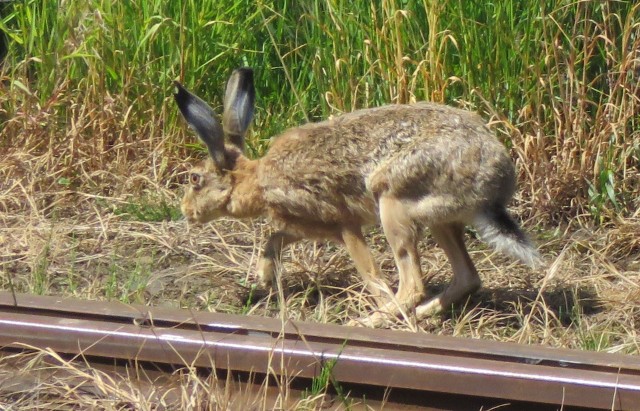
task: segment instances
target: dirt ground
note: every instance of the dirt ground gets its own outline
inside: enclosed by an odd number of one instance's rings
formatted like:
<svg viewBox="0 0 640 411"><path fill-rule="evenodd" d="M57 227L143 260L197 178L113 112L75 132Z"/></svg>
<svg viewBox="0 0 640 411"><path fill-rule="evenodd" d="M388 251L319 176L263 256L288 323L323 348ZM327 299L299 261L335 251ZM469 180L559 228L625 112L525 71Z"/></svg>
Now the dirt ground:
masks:
<svg viewBox="0 0 640 411"><path fill-rule="evenodd" d="M116 300L161 306L187 307L210 311L281 317L314 322L345 323L351 319L360 318L372 310L352 262L342 247L329 243L304 242L287 249L283 257L283 274L278 278L284 294L256 287L251 281L261 249L269 230L268 222L223 220L200 226L189 226L184 219L169 221L134 221L129 214L116 213L95 198L87 198L77 214L68 208L44 217L39 213L0 213L0 251L3 289L51 295L63 295L89 299ZM526 227L539 246L548 266L543 269L533 271L494 252L475 239L473 232L467 232L467 242L483 282L483 288L462 305L442 315L416 322L412 315L389 322L389 328L496 340L546 344L559 347L638 353L638 339L640 304L640 222L636 219L629 219L595 231L571 226L545 230ZM421 245L424 278L431 293L441 290L450 279L450 268L443 253L426 233ZM389 284L397 285L396 269L390 250L379 228L372 228L366 236ZM177 198L167 197L167 203L177 204Z"/></svg>

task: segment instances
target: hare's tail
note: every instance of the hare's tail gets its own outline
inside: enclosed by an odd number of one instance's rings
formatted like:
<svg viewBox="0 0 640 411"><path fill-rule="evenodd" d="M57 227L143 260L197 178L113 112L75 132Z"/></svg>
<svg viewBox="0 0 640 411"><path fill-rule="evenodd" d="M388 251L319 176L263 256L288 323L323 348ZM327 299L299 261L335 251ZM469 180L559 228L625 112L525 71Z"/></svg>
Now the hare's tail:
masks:
<svg viewBox="0 0 640 411"><path fill-rule="evenodd" d="M494 247L499 251L503 253L519 260L530 267L535 267L541 265L542 261L538 252L527 236L509 214L503 205L495 205L493 208L484 210L475 217L473 224L482 240Z"/></svg>

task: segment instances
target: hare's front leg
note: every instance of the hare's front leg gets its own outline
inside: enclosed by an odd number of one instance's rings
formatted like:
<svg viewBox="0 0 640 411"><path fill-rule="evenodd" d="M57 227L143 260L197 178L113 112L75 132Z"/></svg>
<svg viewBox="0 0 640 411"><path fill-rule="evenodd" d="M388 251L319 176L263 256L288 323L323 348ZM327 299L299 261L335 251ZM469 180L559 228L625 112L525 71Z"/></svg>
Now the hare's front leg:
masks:
<svg viewBox="0 0 640 411"><path fill-rule="evenodd" d="M285 232L279 231L271 235L267 241L258 267L257 278L260 284L265 287L269 287L272 283L275 277L276 270L280 263L281 252L283 247L299 240L300 238Z"/></svg>
<svg viewBox="0 0 640 411"><path fill-rule="evenodd" d="M381 306L390 299L393 295L391 290L381 277L379 268L372 255L363 235L360 227L347 227L342 230L341 235L341 239L355 264L357 270L364 282L367 289L371 294L379 305Z"/></svg>

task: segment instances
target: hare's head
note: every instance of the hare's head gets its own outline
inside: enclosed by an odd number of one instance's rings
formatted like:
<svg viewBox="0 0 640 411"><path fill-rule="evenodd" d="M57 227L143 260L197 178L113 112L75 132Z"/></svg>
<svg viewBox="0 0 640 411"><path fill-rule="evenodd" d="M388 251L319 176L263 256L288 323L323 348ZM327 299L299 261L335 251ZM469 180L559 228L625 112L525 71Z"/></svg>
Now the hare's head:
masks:
<svg viewBox="0 0 640 411"><path fill-rule="evenodd" d="M193 168L189 175L189 183L182 201L182 211L189 221L204 223L225 214L226 207L231 195L234 178L232 174L238 157L242 156L245 135L253 116L255 94L253 82L253 74L250 68L241 68L234 71L228 81L224 101L224 112L221 126L211 108L202 100L188 91L179 82L175 83L177 90L174 96L180 110L186 121L208 148L210 158L201 165ZM225 145L225 135L231 144Z"/></svg>

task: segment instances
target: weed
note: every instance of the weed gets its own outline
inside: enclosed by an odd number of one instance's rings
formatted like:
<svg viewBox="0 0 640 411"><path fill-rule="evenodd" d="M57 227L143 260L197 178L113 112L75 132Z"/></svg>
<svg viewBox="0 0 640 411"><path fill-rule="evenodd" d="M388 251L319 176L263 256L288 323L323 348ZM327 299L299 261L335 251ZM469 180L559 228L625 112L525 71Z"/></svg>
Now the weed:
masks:
<svg viewBox="0 0 640 411"><path fill-rule="evenodd" d="M180 209L172 204L168 204L164 199L153 201L147 198L143 198L135 202L127 202L113 208L113 213L127 220L141 221L146 222L173 221L180 219L182 216Z"/></svg>
<svg viewBox="0 0 640 411"><path fill-rule="evenodd" d="M119 269L117 263L116 257L112 254L110 261L107 271L107 275L106 282L104 286L104 292L107 300L112 300L117 298L118 292L118 287L119 281L118 277Z"/></svg>
<svg viewBox="0 0 640 411"><path fill-rule="evenodd" d="M48 288L48 282L47 271L49 264L48 257L49 259L49 245L45 245L38 256L34 267L32 273L32 282L30 287L32 292L39 295L43 295Z"/></svg>
<svg viewBox="0 0 640 411"><path fill-rule="evenodd" d="M66 279L62 281L70 294L75 295L79 288L78 279L78 273L76 272L77 248L77 241L74 236L72 236L71 249L69 255L70 266L66 274Z"/></svg>
<svg viewBox="0 0 640 411"><path fill-rule="evenodd" d="M253 299L255 291L257 287L256 284L252 284L249 288L249 294L244 304L240 313L244 315L248 314L251 310L253 305Z"/></svg>
<svg viewBox="0 0 640 411"><path fill-rule="evenodd" d="M46 239L35 259L31 272L31 278L30 291L36 294L41 295L45 294L49 288L50 282L48 270L50 265L52 240L54 230L53 225L47 235Z"/></svg>
<svg viewBox="0 0 640 411"><path fill-rule="evenodd" d="M120 300L126 303L144 303L144 292L149 279L152 268L152 264L153 256L149 259L145 258L138 258L134 269L129 272L124 283L122 294Z"/></svg>
<svg viewBox="0 0 640 411"><path fill-rule="evenodd" d="M607 217L613 215L620 214L623 208L619 200L622 196L621 191L617 189L615 182L616 178L616 174L612 168L613 160L610 153L606 159L601 159L598 165L598 170L595 183L589 182L588 195L589 193L589 209L590 213L597 223L601 224L605 222Z"/></svg>
<svg viewBox="0 0 640 411"><path fill-rule="evenodd" d="M327 391L330 387L334 389L338 397L348 409L350 402L340 383L336 381L333 375L333 370L339 360L339 355L335 358L322 361L322 365L319 374L312 379L311 388L306 394L307 397L312 398L318 398L327 393ZM340 352L345 348L346 340L341 347Z"/></svg>

